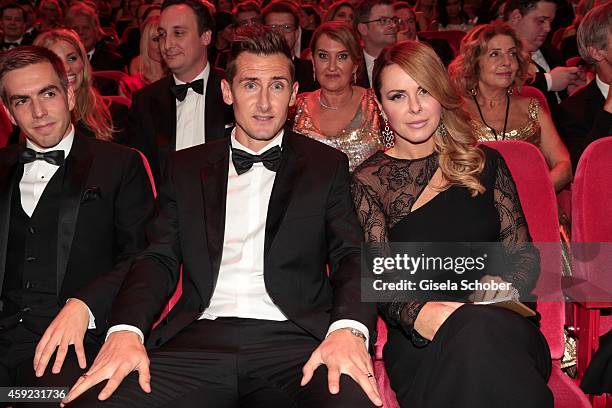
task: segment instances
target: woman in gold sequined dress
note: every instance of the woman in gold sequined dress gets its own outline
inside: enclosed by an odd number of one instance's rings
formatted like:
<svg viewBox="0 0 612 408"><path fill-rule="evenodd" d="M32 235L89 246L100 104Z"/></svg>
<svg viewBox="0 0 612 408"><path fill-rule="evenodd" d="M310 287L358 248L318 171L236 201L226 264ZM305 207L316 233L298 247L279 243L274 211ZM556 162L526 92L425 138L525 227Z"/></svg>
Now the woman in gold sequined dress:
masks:
<svg viewBox="0 0 612 408"><path fill-rule="evenodd" d="M478 140L499 140L510 139L527 141L539 147L549 165L551 178L557 192L564 188L572 179L569 154L558 134L549 112L541 106L537 99L524 97L512 93L515 87L521 87L529 72L529 58L523 49L521 42L512 28L505 23L494 23L475 27L462 39L460 53L449 68L453 80L464 93L467 107L473 117Z"/></svg>
<svg viewBox="0 0 612 408"><path fill-rule="evenodd" d="M300 94L289 117L293 130L338 149L348 155L350 171L378 150L384 149L381 137L381 128L380 113L373 90L353 85L355 74L362 63L363 55L355 34L352 28L344 22L331 21L323 24L314 32L311 43L314 71L321 88L313 92Z"/></svg>

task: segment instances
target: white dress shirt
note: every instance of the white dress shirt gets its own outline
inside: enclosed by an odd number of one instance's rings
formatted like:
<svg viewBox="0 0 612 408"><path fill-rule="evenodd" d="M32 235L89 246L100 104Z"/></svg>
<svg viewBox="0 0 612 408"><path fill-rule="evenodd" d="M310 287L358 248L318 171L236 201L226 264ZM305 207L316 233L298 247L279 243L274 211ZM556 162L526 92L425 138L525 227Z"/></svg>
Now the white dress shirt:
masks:
<svg viewBox="0 0 612 408"><path fill-rule="evenodd" d="M373 87L372 78L373 72L373 68L375 61L376 57L369 55L365 50L363 51L366 68L367 74L369 79L370 87Z"/></svg>
<svg viewBox="0 0 612 408"><path fill-rule="evenodd" d="M595 80L597 86L601 92L604 97L604 99L607 99L610 85L602 81L600 77L596 74Z"/></svg>
<svg viewBox="0 0 612 408"><path fill-rule="evenodd" d="M208 319L213 320L219 317L234 317L278 321L284 321L288 319L266 292L264 276L264 243L268 206L276 174L261 163L254 163L252 168L239 176L230 159L227 190L225 230L221 263L217 282L209 306L197 320ZM329 327L327 335L340 328L354 328L365 334L367 348L369 336L368 328L358 321L343 319L333 322ZM284 134L282 130L268 145L258 152L252 151L238 142L235 137L235 128L231 136L232 147L258 155L276 146L281 146ZM118 325L110 328L107 336L116 331L125 330L136 332L143 341L144 335L138 328L128 325Z"/></svg>
<svg viewBox="0 0 612 408"><path fill-rule="evenodd" d="M187 92L186 97L183 101L175 100L176 106L176 151L205 143L205 99L207 84L210 72L210 63L207 64L203 71L191 81L203 79L203 94L201 95L196 92L190 87ZM174 80L177 85L185 83L174 76Z"/></svg>
<svg viewBox="0 0 612 408"><path fill-rule="evenodd" d="M532 53L532 60L537 64L536 69L539 70L538 66L544 69L544 75L547 85L547 90L550 91L552 84L552 78L550 74L551 69L544 56L540 49L539 49ZM557 92L554 92L558 103L561 103L561 99Z"/></svg>
<svg viewBox="0 0 612 408"><path fill-rule="evenodd" d="M19 185L22 208L27 215L31 217L49 181L60 167L41 160L35 160L24 165L24 171ZM55 150L63 150L65 159L70 152L74 138L74 128L71 124L71 128L68 135L64 138L54 147L44 149L39 147L26 138L26 147L38 152L45 152Z"/></svg>

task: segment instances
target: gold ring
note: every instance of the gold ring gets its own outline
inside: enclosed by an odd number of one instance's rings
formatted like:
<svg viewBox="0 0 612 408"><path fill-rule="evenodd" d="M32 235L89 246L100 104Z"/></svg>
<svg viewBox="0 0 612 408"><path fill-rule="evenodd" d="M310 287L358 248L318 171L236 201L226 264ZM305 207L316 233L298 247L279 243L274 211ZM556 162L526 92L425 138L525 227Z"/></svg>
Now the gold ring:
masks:
<svg viewBox="0 0 612 408"><path fill-rule="evenodd" d="M375 376L373 374L368 372L367 374L367 378L372 378Z"/></svg>

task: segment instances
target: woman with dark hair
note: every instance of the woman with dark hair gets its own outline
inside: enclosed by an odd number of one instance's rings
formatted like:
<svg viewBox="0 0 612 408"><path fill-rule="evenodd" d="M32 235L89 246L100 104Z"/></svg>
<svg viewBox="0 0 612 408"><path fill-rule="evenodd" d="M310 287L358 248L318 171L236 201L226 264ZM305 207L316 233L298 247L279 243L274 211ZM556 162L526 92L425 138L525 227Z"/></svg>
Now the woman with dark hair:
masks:
<svg viewBox="0 0 612 408"><path fill-rule="evenodd" d="M482 282L497 282L501 289L463 293L459 290L446 290L420 297L410 297L409 291L390 293L380 299L379 309L390 327L383 355L392 386L402 407L449 407L460 408L521 407L537 408L552 407L553 399L547 383L551 368L550 354L546 341L535 323L512 311L494 306L465 304L470 301L487 300L509 296L522 299L532 293L539 273L539 255L533 246L514 182L505 161L496 150L479 147L461 98L450 80L443 64L431 48L416 41L404 41L385 48L376 60L373 72L373 85L388 128L394 131L394 147L374 154L355 170L351 187L356 210L365 233L365 241L383 248L386 243L496 242L501 262L480 271L474 270L459 276ZM422 268L414 275L423 282L429 279L456 280L458 275L452 270L435 275ZM465 247L447 244L445 253Z"/></svg>
<svg viewBox="0 0 612 408"><path fill-rule="evenodd" d="M564 188L572 179L569 154L558 134L549 112L540 106L538 99L523 97L516 94L529 75L529 67L530 59L515 31L507 24L497 22L475 27L462 40L459 54L449 67L451 77L462 92L469 110L475 119L476 135L479 140L513 139L526 141L534 144L540 148L550 168L551 179L557 192Z"/></svg>
<svg viewBox="0 0 612 408"><path fill-rule="evenodd" d="M127 119L127 106L103 97L93 85L92 69L83 45L75 31L64 28L49 30L38 35L34 42L34 45L45 47L57 54L64 63L68 76L69 83L75 91L75 106L72 112L74 124L82 132L98 139L104 140L122 142L124 141L124 125Z"/></svg>
<svg viewBox="0 0 612 408"><path fill-rule="evenodd" d="M324 22L333 21L342 21L347 23L352 24L353 19L354 9L353 4L349 1L340 0L335 2L328 8L323 20Z"/></svg>
<svg viewBox="0 0 612 408"><path fill-rule="evenodd" d="M472 26L469 21L469 17L463 9L463 0L437 0L437 16L438 30L457 30L466 31L472 28Z"/></svg>
<svg viewBox="0 0 612 408"><path fill-rule="evenodd" d="M350 171L376 151L383 148L380 132L380 115L372 89L365 89L354 84L357 71L362 64L363 55L354 30L347 24L336 20L322 24L314 33L311 41L312 57L315 76L321 87L318 91L299 94L292 112L289 116L294 131L315 139L343 151L349 158Z"/></svg>

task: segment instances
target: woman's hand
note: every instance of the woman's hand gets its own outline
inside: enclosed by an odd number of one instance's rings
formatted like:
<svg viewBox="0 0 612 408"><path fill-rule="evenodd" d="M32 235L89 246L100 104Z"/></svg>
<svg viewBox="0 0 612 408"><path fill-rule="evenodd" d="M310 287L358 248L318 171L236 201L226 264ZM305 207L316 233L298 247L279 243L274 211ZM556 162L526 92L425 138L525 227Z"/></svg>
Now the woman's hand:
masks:
<svg viewBox="0 0 612 408"><path fill-rule="evenodd" d="M463 305L463 303L455 302L427 302L420 311L414 323L414 329L424 338L431 341L441 326L455 310Z"/></svg>

